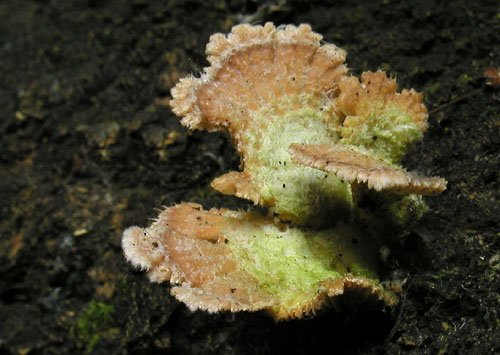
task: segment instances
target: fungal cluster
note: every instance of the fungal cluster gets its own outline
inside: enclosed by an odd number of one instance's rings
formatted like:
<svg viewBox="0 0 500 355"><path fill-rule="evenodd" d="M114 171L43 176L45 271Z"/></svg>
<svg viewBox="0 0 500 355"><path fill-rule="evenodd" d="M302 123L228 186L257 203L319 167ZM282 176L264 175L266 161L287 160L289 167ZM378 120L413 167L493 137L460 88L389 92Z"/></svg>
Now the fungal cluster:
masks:
<svg viewBox="0 0 500 355"><path fill-rule="evenodd" d="M420 176L401 167L401 160L413 143L421 139L427 127L427 114L422 95L412 90L397 91L397 83L380 71L362 73L361 80L349 74L344 64L346 52L332 44L320 44L322 36L312 31L309 25L275 27L271 22L262 26L240 25L234 27L229 35L216 34L211 37L206 50L210 65L199 78L189 77L180 80L172 92L171 108L184 125L192 129L221 130L229 133L241 159L240 171L226 173L212 181L212 187L224 194L234 195L268 208L275 218L254 213L212 209L207 211L197 204L185 203L164 209L149 228L131 227L124 232L122 244L126 258L134 265L146 270L152 282L171 282L173 295L192 309L243 311L266 310L278 320L313 314L347 290L353 290L365 298L392 306L397 298L378 281L377 255L381 238L367 231L370 217L357 203L372 189L378 195L380 208L390 214L412 204L412 210L424 211L425 205L419 195L439 193L447 187L443 178ZM395 221L402 224L410 215L398 212Z"/></svg>

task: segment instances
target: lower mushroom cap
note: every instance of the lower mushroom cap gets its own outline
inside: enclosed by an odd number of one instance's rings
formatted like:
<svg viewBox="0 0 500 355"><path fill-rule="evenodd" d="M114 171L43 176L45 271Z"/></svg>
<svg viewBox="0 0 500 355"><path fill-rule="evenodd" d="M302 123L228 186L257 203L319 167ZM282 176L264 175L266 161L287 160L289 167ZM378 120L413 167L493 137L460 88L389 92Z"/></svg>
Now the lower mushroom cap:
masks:
<svg viewBox="0 0 500 355"><path fill-rule="evenodd" d="M395 304L395 297L381 286L376 279L376 248L371 240L352 227L342 226L321 231L306 231L277 223L272 220L250 213L211 209L205 212L198 204L186 203L165 209L149 228L132 227L124 233L122 244L125 255L132 264L147 269L149 278L154 282L170 281L173 285L172 294L191 309L202 309L212 312L225 310L236 311L267 310L277 319L292 318L314 313L335 297L342 295L346 289L360 289L367 298L383 304Z"/></svg>

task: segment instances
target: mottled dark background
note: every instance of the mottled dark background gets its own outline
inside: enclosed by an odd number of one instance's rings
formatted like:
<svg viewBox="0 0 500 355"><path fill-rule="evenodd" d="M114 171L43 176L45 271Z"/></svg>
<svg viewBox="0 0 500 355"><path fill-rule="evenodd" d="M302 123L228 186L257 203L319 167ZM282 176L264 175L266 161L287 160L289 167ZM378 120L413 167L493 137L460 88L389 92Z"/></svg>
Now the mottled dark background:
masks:
<svg viewBox="0 0 500 355"><path fill-rule="evenodd" d="M0 8L0 354L271 354L275 353L342 354L500 354L500 100L500 90L486 86L482 71L491 66L500 66L500 5L498 1L373 0L367 1L219 0L215 1L95 0L2 0ZM427 174L445 177L450 186L444 194L427 200L432 209L423 220L390 237L394 268L409 277L398 308L361 314L331 311L312 319L275 324L268 316L259 313L221 314L193 313L169 295L169 285L150 284L142 272L135 271L123 260L119 239L124 228L133 224L146 225L156 214L155 207L193 200L206 206L247 207L247 203L215 193L208 185L212 178L238 166L238 159L224 134L186 131L167 106L169 91L179 77L207 66L203 49L211 33L226 32L239 22L310 23L315 31L348 51L348 64L354 73L382 68L396 78L401 87L412 87L423 92L430 111L430 128L424 140L406 160L406 165Z"/></svg>

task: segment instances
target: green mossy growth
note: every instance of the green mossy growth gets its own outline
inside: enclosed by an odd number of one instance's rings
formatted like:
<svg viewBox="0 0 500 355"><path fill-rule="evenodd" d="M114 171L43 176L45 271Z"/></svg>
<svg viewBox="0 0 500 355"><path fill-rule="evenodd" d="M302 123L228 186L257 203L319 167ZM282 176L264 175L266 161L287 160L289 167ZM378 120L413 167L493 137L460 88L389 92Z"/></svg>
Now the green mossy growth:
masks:
<svg viewBox="0 0 500 355"><path fill-rule="evenodd" d="M359 151L398 166L411 144L422 139L422 132L409 115L404 113L396 104L386 107L381 103L374 103L369 117L345 117L351 122L349 126L343 126L331 102L323 103L321 99L305 95L291 95L283 98L271 107L264 107L255 113L253 121L258 123L248 129L247 136L248 149L245 159L254 163L246 165L246 170L251 173L260 190L262 203L269 206L279 215L296 223L322 226L351 214L355 210L353 192L350 184L343 181L334 174L295 164L286 149L292 144L346 144ZM420 218L426 210L426 205L420 197L412 196L394 202L386 209L389 213L389 218L397 224L403 224L410 218ZM418 211L410 214L404 211Z"/></svg>
<svg viewBox="0 0 500 355"><path fill-rule="evenodd" d="M74 326L75 335L86 345L85 352L86 354L92 353L100 338L99 333L105 329L109 323L114 312L114 307L105 303L92 300L87 306L85 310L77 320Z"/></svg>
<svg viewBox="0 0 500 355"><path fill-rule="evenodd" d="M342 127L342 138L341 143L365 148L372 155L394 164L399 164L406 153L411 144L420 140L423 138L423 133L410 116L404 113L397 106L393 105L388 107L375 109L371 111L371 115L367 118L363 118L359 125L354 128ZM360 119L357 117L350 117L346 119Z"/></svg>
<svg viewBox="0 0 500 355"><path fill-rule="evenodd" d="M248 164L247 169L254 177L259 187L263 204L272 206L273 211L300 224L309 223L315 225L321 225L330 220L349 213L353 207L352 195L350 186L334 175L293 163L287 150L292 143L321 144L333 143L339 140L340 119L332 113L331 104L321 106L319 99L309 97L305 95L296 95L283 98L277 105L282 114L275 113L276 108L264 107L256 113L257 117L253 120L259 123L249 128L248 137L249 146L247 159L260 162L257 164Z"/></svg>
<svg viewBox="0 0 500 355"><path fill-rule="evenodd" d="M255 224L248 223L239 225L237 230L231 231L224 236L229 240L228 245L232 250L232 254L241 269L256 278L262 292L280 300L279 307L288 311L300 308L304 304L309 303L320 290L322 281L341 278L347 274L364 277L376 281L377 277L377 261L373 239L351 226L340 226L320 231L306 230L274 224Z"/></svg>

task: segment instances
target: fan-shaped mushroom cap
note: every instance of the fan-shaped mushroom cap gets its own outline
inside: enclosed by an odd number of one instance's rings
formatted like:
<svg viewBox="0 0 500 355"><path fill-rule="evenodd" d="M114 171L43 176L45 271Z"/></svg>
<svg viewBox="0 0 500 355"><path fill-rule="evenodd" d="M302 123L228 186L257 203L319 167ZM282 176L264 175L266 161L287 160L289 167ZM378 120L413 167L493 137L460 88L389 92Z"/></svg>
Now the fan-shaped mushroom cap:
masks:
<svg viewBox="0 0 500 355"><path fill-rule="evenodd" d="M292 159L295 163L300 164L324 171L333 173L345 180L352 183L365 183L370 188L379 191L384 190L404 194L436 194L441 192L446 189L447 180L437 177L426 177L410 172L369 155L357 151L351 147L338 144L334 145L308 145L292 144L289 149Z"/></svg>
<svg viewBox="0 0 500 355"><path fill-rule="evenodd" d="M267 23L263 26L239 25L234 27L229 35L217 34L212 35L206 49L210 65L199 79L191 77L182 79L172 90L173 99L170 103L174 113L184 117L181 122L188 127L196 129L227 129L239 143L246 128L258 118L251 114L264 106L271 105L284 96L294 94L313 93L321 96L331 90L335 90L338 85L338 78L346 74L347 70L343 64L346 52L331 44L320 46L321 35L314 33L309 25L275 27L272 23Z"/></svg>
<svg viewBox="0 0 500 355"><path fill-rule="evenodd" d="M228 35L216 34L212 36L206 50L211 66L205 69L200 78L189 77L182 79L171 91L173 99L170 103L174 113L183 117L181 123L193 129L223 130L229 132L241 159L242 172L231 172L214 180L212 186L223 193L232 194L271 208L283 218L299 223L319 223L352 208L352 196L349 184L343 183L336 176L305 168L292 162L286 150L292 143L313 144L335 144L341 140L346 144L360 145L375 155L397 163L412 142L421 138L426 126L426 110L422 103L422 96L413 90L397 93L397 84L382 72L364 73L361 80L347 75L347 69L344 64L346 52L332 44L320 44L322 36L312 31L309 25L275 27L269 22L263 26L237 25Z"/></svg>
<svg viewBox="0 0 500 355"><path fill-rule="evenodd" d="M195 203L184 203L164 210L149 228L131 227L124 232L122 246L126 257L134 265L148 270L148 277L155 282L170 281L173 285L172 294L192 309L202 309L212 312L225 310L236 311L268 310L276 319L295 318L314 313L335 297L343 294L345 290L359 290L370 300L390 304L395 302L395 297L384 289L375 279L374 267L378 248L373 246L373 238L365 238L354 228L343 226L318 232L308 232L277 223L269 219L249 213L213 209L206 211Z"/></svg>

